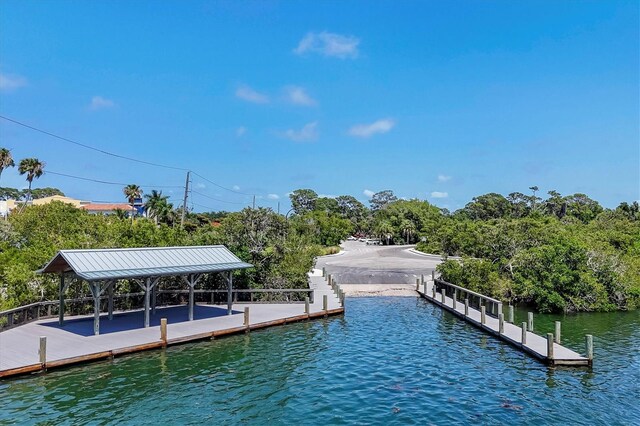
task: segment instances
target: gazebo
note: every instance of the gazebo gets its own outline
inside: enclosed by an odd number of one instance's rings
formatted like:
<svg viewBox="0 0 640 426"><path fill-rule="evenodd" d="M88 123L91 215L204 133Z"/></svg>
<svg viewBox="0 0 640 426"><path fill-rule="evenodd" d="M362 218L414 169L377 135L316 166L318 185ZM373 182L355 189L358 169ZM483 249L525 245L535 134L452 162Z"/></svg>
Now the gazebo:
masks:
<svg viewBox="0 0 640 426"><path fill-rule="evenodd" d="M189 321L193 320L194 300L194 288L205 273L222 273L228 283L227 302L228 315L232 314L232 271L242 269L250 268L254 265L242 261L223 245L209 246L161 247L141 248L61 250L40 272L58 274L60 278L59 293L59 324L64 325L64 297L68 284L64 276L74 276L88 283L94 300L94 334L98 336L100 328L100 298L106 291L108 299L108 319L113 319L113 299L115 283L119 280L126 279L136 281L144 291L144 327L149 327L151 294L161 278L169 276L180 277L189 288Z"/></svg>

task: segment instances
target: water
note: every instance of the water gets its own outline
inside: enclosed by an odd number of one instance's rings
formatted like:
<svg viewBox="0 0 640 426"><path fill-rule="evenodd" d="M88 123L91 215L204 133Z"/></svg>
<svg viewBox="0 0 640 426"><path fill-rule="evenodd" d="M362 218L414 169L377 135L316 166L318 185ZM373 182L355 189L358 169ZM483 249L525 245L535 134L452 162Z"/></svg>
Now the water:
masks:
<svg viewBox="0 0 640 426"><path fill-rule="evenodd" d="M185 345L38 375L0 382L0 424L225 424L472 424L640 424L640 312L580 315L563 318L563 338L567 345L582 352L585 332L595 334L596 361L593 370L585 368L549 368L418 298L348 298L346 316L284 326L210 342ZM540 332L552 331L554 316L536 316L535 328ZM518 312L518 317L525 318L526 312Z"/></svg>

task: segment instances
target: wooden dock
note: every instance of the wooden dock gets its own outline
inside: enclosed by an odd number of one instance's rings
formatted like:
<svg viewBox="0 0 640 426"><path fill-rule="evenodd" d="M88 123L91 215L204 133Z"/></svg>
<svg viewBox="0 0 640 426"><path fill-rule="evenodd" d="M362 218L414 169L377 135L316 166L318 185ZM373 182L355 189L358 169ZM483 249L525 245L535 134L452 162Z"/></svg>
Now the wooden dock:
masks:
<svg viewBox="0 0 640 426"><path fill-rule="evenodd" d="M485 313L483 322L482 312L469 306L465 307L464 301L456 300L454 305L454 299L441 292L435 292L435 298L433 289L434 281L429 279L416 286L421 297L492 335L510 344L544 363L551 365L576 366L588 366L592 365L592 359L583 356L553 341L553 335L541 336L527 330L523 332L523 327L515 325L505 320L502 321Z"/></svg>
<svg viewBox="0 0 640 426"><path fill-rule="evenodd" d="M227 315L227 307L215 305L196 305L194 321L188 321L188 306L157 307L149 328L143 328L143 314L142 310L116 313L111 321L104 318L101 335L93 335L93 315L68 317L63 326L59 326L56 318L41 319L0 333L0 379L90 361L108 359L126 354L200 340L216 338L289 323L342 314L344 310L341 300L323 278L321 271L316 270L310 276L310 285L314 290L314 303L309 303L308 314L305 303L269 304L238 303L233 305L233 315ZM166 339L162 339L161 318L167 318ZM46 338L44 357L40 356L41 338Z"/></svg>

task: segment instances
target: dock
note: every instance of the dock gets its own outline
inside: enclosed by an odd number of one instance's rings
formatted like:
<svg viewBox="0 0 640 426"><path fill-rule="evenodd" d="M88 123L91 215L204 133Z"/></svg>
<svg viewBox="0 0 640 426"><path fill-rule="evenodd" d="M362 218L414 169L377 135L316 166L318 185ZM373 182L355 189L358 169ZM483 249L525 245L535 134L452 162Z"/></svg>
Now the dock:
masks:
<svg viewBox="0 0 640 426"><path fill-rule="evenodd" d="M424 275L421 281L416 283L416 290L422 298L462 319L485 332L507 343L546 364L558 366L592 366L592 357L586 357L556 342L553 335L549 333L545 338L527 329L525 324L518 326L505 320L503 314L499 313L497 318L470 306L459 299L460 293L465 291L473 296L490 299L478 294L442 281L424 280ZM454 287L446 292L445 287Z"/></svg>
<svg viewBox="0 0 640 426"><path fill-rule="evenodd" d="M309 285L314 291L313 301L307 305L303 302L291 303L234 303L232 315L227 315L227 306L200 304L195 305L194 319L189 321L188 307L184 305L177 306L157 307L148 327L143 327L144 310L114 312L112 321L107 320L107 315L103 314L103 323L100 335L94 335L94 315L67 317L63 326L58 325L57 317L43 319L0 332L0 378L43 371L85 362L110 359L132 353L202 340L214 339L235 334L245 333L269 327L337 315L344 314L343 298L339 297L323 277L321 270L314 270L309 276ZM43 338L45 338L44 355L41 350ZM161 319L166 319L166 325L164 329Z"/></svg>

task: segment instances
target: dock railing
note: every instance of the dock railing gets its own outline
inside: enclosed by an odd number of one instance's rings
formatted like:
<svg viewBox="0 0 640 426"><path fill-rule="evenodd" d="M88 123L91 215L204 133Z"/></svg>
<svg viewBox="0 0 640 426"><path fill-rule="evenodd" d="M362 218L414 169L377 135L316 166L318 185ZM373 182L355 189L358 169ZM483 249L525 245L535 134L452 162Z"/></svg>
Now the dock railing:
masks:
<svg viewBox="0 0 640 426"><path fill-rule="evenodd" d="M314 300L314 289L232 289L233 303L297 303L304 304L307 296L312 304ZM53 301L42 301L14 308L0 312L0 332L18 326L40 319L58 317L59 311L59 300ZM117 294L113 296L114 310L119 311L134 310L142 308L144 303L144 292ZM156 292L155 306L165 306L187 304L189 295L189 290L160 290ZM94 300L91 296L81 298L65 299L65 315L83 315L93 313ZM194 291L196 303L215 304L227 304L227 290L209 289L198 289ZM101 312L107 312L108 296L104 294L101 298Z"/></svg>
<svg viewBox="0 0 640 426"><path fill-rule="evenodd" d="M464 304L467 298L469 306L478 310L481 310L481 306L485 306L486 314L496 318L503 313L503 305L501 301L481 294L457 285L436 278L434 281L434 287L433 287L438 295L444 290L446 296L451 298L460 303Z"/></svg>

